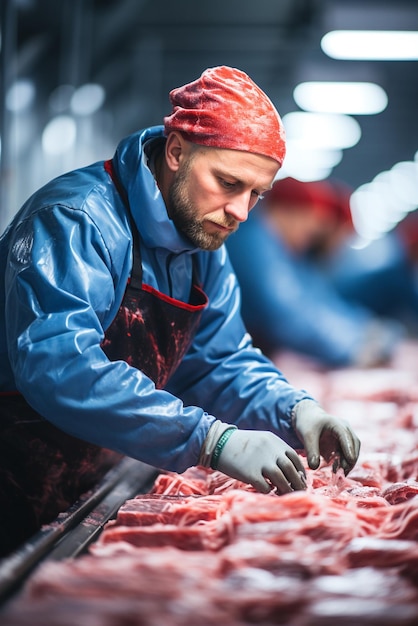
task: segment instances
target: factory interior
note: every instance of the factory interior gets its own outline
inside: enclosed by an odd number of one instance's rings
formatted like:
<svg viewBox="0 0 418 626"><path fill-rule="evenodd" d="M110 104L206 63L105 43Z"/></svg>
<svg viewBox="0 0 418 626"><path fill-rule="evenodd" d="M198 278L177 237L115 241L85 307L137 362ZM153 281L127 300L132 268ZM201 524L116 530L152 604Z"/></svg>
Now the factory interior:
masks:
<svg viewBox="0 0 418 626"><path fill-rule="evenodd" d="M0 12L0 261L2 268L0 306L8 301L8 262L1 242L25 202L52 179L112 158L121 141L144 128L160 126L171 110L169 92L198 78L208 68L226 66L243 71L265 92L280 115L286 137L286 156L273 181L279 185L289 179L310 190L344 189L344 221L315 241L293 270L267 267L274 257L245 254L241 246L250 245L252 220L242 225L243 241L232 234L226 246L242 292L242 315L256 351L296 389L306 391L328 412L348 423L362 442L356 465L347 473L322 456L318 468L311 467L302 445L298 451L306 478L306 489L262 493L246 481L198 463L179 473L125 453L93 486L4 557L0 557L0 626L274 626L417 626L418 609L418 2L412 0L2 0ZM276 281L278 298L265 303L271 315L262 311L265 295L276 289L272 281L262 289L263 274ZM5 315L0 311L0 357L7 352ZM0 402L10 391L0 374ZM268 424L268 404L261 418ZM280 327L276 344L273 327ZM211 415L212 405L201 409Z"/></svg>

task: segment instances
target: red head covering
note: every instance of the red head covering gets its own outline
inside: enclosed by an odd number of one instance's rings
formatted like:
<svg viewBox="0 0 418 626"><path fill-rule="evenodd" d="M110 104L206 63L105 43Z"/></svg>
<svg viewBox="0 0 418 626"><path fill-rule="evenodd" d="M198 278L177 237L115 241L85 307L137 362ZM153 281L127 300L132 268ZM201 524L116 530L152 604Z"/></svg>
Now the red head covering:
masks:
<svg viewBox="0 0 418 626"><path fill-rule="evenodd" d="M237 69L223 66L206 69L198 80L170 91L170 99L174 110L164 120L166 134L172 131L181 131L189 141L206 146L239 150L267 156L274 159L281 165L285 155L285 133L279 114L268 97L245 73Z"/></svg>
<svg viewBox="0 0 418 626"><path fill-rule="evenodd" d="M351 224L351 215L349 203L350 195L349 187L340 182L326 180L307 182L303 182L290 177L277 180L273 185L272 189L264 194L264 202L266 206L274 210L290 210L297 205L299 209L314 212L325 217L331 216L336 217L339 223Z"/></svg>
<svg viewBox="0 0 418 626"><path fill-rule="evenodd" d="M402 243L404 246L409 259L415 262L418 260L418 210L414 210L406 215L399 223L396 228Z"/></svg>

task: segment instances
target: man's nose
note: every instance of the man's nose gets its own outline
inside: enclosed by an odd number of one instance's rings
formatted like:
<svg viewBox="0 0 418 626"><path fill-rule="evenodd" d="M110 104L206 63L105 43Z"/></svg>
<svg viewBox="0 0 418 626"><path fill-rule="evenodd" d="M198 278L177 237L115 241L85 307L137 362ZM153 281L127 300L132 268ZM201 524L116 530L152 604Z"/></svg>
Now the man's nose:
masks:
<svg viewBox="0 0 418 626"><path fill-rule="evenodd" d="M251 198L252 200L251 192L250 192L237 195L225 205L225 212L232 217L238 222L243 222L247 220L249 212L251 208Z"/></svg>

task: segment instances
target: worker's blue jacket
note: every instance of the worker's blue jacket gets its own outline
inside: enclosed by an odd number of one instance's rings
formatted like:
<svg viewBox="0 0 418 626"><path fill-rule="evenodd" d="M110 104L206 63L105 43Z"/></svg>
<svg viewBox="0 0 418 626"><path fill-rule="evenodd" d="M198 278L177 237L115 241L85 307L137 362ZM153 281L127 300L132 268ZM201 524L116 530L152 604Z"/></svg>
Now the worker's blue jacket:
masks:
<svg viewBox="0 0 418 626"><path fill-rule="evenodd" d="M367 337L368 327L374 316L366 309L347 302L341 297L333 286L314 265L302 256L293 254L277 232L273 232L263 217L262 209L251 214L248 220L227 241L228 252L242 289L242 315L248 329L261 347L272 352L282 349L291 350L317 359L328 366L346 366L354 363Z"/></svg>
<svg viewBox="0 0 418 626"><path fill-rule="evenodd" d="M130 275L132 263L132 236L126 208L102 162L60 176L43 187L26 202L0 240L0 393L18 390L38 413L67 433L101 446L113 449L161 468L182 471L197 463L202 444L215 418L246 428L271 430L295 448L302 447L291 426L291 410L298 401L310 397L306 392L294 389L268 359L253 347L240 316L240 292L224 246L215 252L197 250L176 228L167 215L165 204L149 167L144 145L149 141L163 136L163 127L152 127L132 135L119 144L114 158L116 173L127 193L134 220L139 231L144 283L173 298L187 302L191 286L193 257L202 287L209 299L191 348L164 390L158 389L144 373L122 361L109 361L101 347L104 333L116 316Z"/></svg>
<svg viewBox="0 0 418 626"><path fill-rule="evenodd" d="M400 320L416 335L418 324L417 320L418 308L418 278L416 262L409 259L407 248L399 232L395 229L361 248L355 248L349 243L338 250L333 257L328 271L329 276L339 293L348 301L367 307L378 315Z"/></svg>

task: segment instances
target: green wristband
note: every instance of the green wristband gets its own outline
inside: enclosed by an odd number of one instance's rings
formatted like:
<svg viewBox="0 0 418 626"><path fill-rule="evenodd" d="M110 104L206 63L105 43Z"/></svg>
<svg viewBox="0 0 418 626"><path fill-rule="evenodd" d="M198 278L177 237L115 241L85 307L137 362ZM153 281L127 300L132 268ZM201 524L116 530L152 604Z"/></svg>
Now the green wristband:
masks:
<svg viewBox="0 0 418 626"><path fill-rule="evenodd" d="M215 447L214 451L212 455L210 466L212 469L216 470L218 466L219 458L223 448L233 433L237 428L236 426L232 426L223 432L218 441Z"/></svg>

